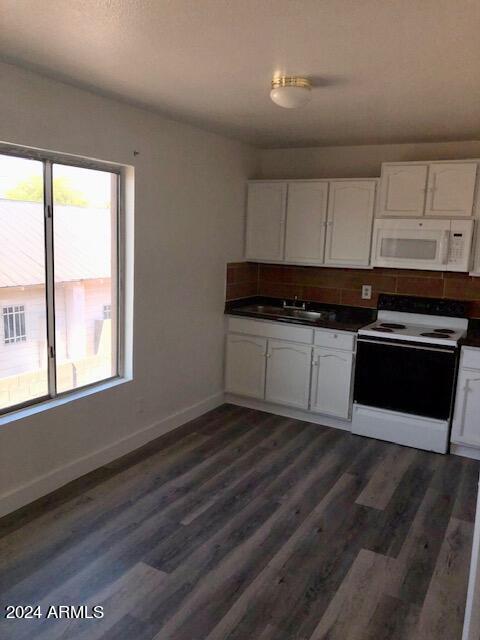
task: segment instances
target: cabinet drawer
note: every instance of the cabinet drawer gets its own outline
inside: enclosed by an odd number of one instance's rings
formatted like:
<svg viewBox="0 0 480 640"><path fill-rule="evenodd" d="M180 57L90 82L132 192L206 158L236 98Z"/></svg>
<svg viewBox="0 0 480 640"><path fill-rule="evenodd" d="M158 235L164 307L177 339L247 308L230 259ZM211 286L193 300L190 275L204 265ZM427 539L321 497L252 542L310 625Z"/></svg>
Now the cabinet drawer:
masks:
<svg viewBox="0 0 480 640"><path fill-rule="evenodd" d="M471 347L463 347L461 352L461 356L460 367L462 368L464 367L469 368L480 369L480 349L475 348Z"/></svg>
<svg viewBox="0 0 480 640"><path fill-rule="evenodd" d="M228 322L228 331L231 333L240 333L257 336L312 344L313 340L313 330L306 327L292 325L252 319L248 318L229 317Z"/></svg>
<svg viewBox="0 0 480 640"><path fill-rule="evenodd" d="M333 348L352 351L354 350L355 340L355 335L352 333L339 332L315 330L314 343L317 346Z"/></svg>

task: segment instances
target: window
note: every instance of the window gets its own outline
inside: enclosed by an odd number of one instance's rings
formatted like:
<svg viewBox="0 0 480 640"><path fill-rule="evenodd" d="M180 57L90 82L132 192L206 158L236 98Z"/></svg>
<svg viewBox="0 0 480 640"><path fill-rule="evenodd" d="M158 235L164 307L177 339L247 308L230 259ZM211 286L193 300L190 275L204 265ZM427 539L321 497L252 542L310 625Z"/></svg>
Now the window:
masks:
<svg viewBox="0 0 480 640"><path fill-rule="evenodd" d="M3 307L4 335L4 343L7 344L26 341L25 316L25 309L23 305L16 306Z"/></svg>
<svg viewBox="0 0 480 640"><path fill-rule="evenodd" d="M0 221L2 232L0 247L0 305L3 317L4 340L0 342L0 412L41 399L50 398L118 375L118 205L119 175L105 166L82 166L41 157L29 158L0 154ZM103 318L98 320L98 301L102 304ZM23 344L21 348L11 349L12 344ZM27 336L26 310L28 308L28 341Z"/></svg>

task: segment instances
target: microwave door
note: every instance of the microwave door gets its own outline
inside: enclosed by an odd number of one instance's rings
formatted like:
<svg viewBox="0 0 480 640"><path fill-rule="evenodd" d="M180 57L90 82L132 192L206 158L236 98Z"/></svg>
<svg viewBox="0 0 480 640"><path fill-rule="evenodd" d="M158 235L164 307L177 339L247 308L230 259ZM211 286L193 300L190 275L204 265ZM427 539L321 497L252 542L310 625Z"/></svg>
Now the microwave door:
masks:
<svg viewBox="0 0 480 640"><path fill-rule="evenodd" d="M376 240L376 266L428 269L444 269L448 258L448 245L449 231L445 229L445 221L440 225L434 225L438 228L424 228L420 225L407 227L408 226L399 227L386 225L377 229Z"/></svg>

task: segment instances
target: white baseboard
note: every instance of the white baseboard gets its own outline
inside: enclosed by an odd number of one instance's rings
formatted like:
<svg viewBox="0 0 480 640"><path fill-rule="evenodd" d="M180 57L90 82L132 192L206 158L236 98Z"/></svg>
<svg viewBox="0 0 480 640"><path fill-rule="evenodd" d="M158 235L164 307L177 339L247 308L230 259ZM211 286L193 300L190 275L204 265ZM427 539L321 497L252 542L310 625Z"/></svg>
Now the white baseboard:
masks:
<svg viewBox="0 0 480 640"><path fill-rule="evenodd" d="M475 447L453 443L451 445L450 451L452 454L473 459L480 460L480 449Z"/></svg>
<svg viewBox="0 0 480 640"><path fill-rule="evenodd" d="M157 422L88 455L74 460L6 493L0 495L0 517L12 512L82 476L146 444L152 440L221 405L224 401L224 392L219 392L191 406L181 410Z"/></svg>
<svg viewBox="0 0 480 640"><path fill-rule="evenodd" d="M291 408L281 405L251 398L247 398L228 393L225 393L225 402L282 416L330 427L350 431L351 429L351 421L341 419L330 416L317 414L304 410Z"/></svg>

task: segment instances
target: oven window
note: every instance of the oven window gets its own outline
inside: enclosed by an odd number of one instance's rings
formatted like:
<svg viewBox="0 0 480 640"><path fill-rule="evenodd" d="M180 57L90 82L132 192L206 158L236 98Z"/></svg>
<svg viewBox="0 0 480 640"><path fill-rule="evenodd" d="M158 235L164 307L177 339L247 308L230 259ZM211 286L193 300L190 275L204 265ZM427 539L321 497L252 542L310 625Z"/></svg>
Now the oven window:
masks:
<svg viewBox="0 0 480 640"><path fill-rule="evenodd" d="M451 410L456 363L456 352L437 349L380 343L359 340L357 344L357 356L354 393L354 400L359 404L443 420L449 420Z"/></svg>
<svg viewBox="0 0 480 640"><path fill-rule="evenodd" d="M421 260L435 260L438 243L434 240L412 239L382 238L381 245L381 257L386 258L410 259Z"/></svg>

